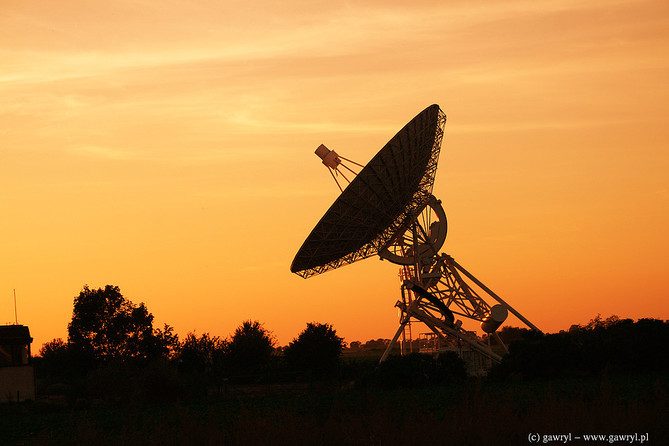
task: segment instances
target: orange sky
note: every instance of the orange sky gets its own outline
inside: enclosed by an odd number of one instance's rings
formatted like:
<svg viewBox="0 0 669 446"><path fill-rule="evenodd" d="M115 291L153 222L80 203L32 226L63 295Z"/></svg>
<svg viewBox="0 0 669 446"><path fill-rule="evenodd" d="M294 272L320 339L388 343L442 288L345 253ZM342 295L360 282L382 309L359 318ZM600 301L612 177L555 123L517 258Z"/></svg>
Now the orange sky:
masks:
<svg viewBox="0 0 669 446"><path fill-rule="evenodd" d="M170 323L181 336L193 330L226 337L245 319L259 319L284 345L311 321L330 322L347 341L393 336L397 322L397 266L374 258L306 280L288 272L291 261L306 236L339 192L313 152L320 143L365 164L409 119L434 102L449 116L434 192L443 201L450 224L444 250L543 330L551 332L603 315L668 318L669 214L669 3L665 1L494 1L336 2L86 1L28 2L3 0L0 21L0 306L0 323L14 322L12 290L17 292L19 321L30 326L34 351L51 338L65 337L74 298L85 283L95 288L114 283L133 303L145 302L159 324Z"/></svg>

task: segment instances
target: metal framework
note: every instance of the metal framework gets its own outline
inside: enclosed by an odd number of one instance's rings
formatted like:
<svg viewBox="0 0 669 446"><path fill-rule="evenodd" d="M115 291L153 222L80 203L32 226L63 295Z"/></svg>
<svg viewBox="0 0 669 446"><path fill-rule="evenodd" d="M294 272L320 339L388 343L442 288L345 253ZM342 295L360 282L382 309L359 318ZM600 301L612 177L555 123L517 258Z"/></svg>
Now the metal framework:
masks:
<svg viewBox="0 0 669 446"><path fill-rule="evenodd" d="M400 265L401 300L396 303L401 312L399 328L382 357L384 361L401 335L411 337L411 320L423 322L445 345L463 345L496 362L502 358L491 347L489 341L492 336L506 350L496 331L511 312L529 327L538 331L534 325L449 256L439 252L445 241L447 230L446 216L440 202L431 194L447 117L437 105L432 105L421 112L390 140L350 183L315 227L298 252L291 266L291 271L305 278L378 254L381 258ZM341 164L340 156L321 145L316 151L335 178ZM463 328L461 318L480 322L482 330L490 335L486 344L474 333Z"/></svg>
<svg viewBox="0 0 669 446"><path fill-rule="evenodd" d="M455 318L469 319L480 323L483 330L494 338L506 352L506 347L496 333L497 328L503 323L510 311L529 327L538 331L538 328L448 255L439 253L446 236L446 217L440 202L432 196L420 213L414 214L410 225L405 226L405 231L396 235L392 246L380 253L380 257L401 265L400 276L402 283L402 299L395 304L401 311L400 326L381 359L385 360L400 336L405 334L413 319L424 323L447 345L460 345L464 342L470 348L495 361L500 361L500 356L492 350L491 346L480 341L476 333L463 329L461 321Z"/></svg>
<svg viewBox="0 0 669 446"><path fill-rule="evenodd" d="M374 255L389 245L397 233L408 224L413 214L424 207L431 196L446 117L436 104L425 109L396 134L350 183L315 227L298 252L291 266L291 271L305 278L337 268Z"/></svg>

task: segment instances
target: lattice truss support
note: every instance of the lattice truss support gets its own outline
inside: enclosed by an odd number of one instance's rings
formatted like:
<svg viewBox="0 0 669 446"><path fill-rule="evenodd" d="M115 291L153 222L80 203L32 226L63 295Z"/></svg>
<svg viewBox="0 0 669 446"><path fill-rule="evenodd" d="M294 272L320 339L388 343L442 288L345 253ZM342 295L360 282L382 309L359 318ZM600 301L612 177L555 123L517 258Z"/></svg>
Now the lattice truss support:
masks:
<svg viewBox="0 0 669 446"><path fill-rule="evenodd" d="M412 263L402 265L400 270L402 299L395 304L401 311L400 326L380 361L385 360L401 334L405 333L412 320L423 322L446 346L466 346L495 361L500 361L501 357L493 351L490 345L481 341L475 332L465 330L462 325L462 319L475 321L481 324L481 328L501 345L504 351L508 351L496 332L510 312L532 329L540 332L538 328L449 256L445 254L437 254L438 246L433 245L434 240L438 245L446 237L436 237L425 229L424 224L420 224L421 218L414 218L414 222L402 237L398 237L393 248L381 256L396 263ZM435 200L433 208L439 210L439 204ZM443 210L439 212L443 216Z"/></svg>
<svg viewBox="0 0 669 446"><path fill-rule="evenodd" d="M403 266L401 270L401 276L404 280L401 289L402 299L396 302L396 306L401 311L400 326L381 359L381 363L385 360L400 336L412 322L418 321L423 323L440 338L441 343L447 346L461 346L463 343L469 347L496 361L502 360L500 356L491 350L490 346L480 341L475 333L469 332L462 328L462 321L458 317L463 317L481 322L489 312L490 306L462 280L456 270L454 275L447 262L441 262L443 275L437 282L433 272L428 280L421 280L416 278L414 266ZM420 289L430 294L416 292L416 283L420 283ZM435 284L427 289L423 288L426 282Z"/></svg>

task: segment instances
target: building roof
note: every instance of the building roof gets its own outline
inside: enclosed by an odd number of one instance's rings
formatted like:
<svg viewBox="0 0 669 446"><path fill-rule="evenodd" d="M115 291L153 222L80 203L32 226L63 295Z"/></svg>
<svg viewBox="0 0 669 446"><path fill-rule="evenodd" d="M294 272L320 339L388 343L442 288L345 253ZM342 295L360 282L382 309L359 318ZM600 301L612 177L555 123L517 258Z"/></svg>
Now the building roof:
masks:
<svg viewBox="0 0 669 446"><path fill-rule="evenodd" d="M20 325L0 325L0 344L4 345L11 344L28 344L32 342L32 338L30 334L28 326Z"/></svg>

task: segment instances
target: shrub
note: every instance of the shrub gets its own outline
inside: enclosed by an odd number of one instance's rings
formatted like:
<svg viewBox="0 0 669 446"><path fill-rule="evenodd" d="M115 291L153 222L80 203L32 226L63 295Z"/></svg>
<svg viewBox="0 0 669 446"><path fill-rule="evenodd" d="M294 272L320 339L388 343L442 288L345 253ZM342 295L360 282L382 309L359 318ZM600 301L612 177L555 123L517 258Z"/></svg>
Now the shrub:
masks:
<svg viewBox="0 0 669 446"><path fill-rule="evenodd" d="M337 336L336 332L331 325L327 324L313 323L308 323L306 328L301 332L297 338L292 340L284 350L285 357L288 363L293 369L301 371L309 371L313 373L317 376L322 376L331 373L336 369L343 347L343 338Z"/></svg>

